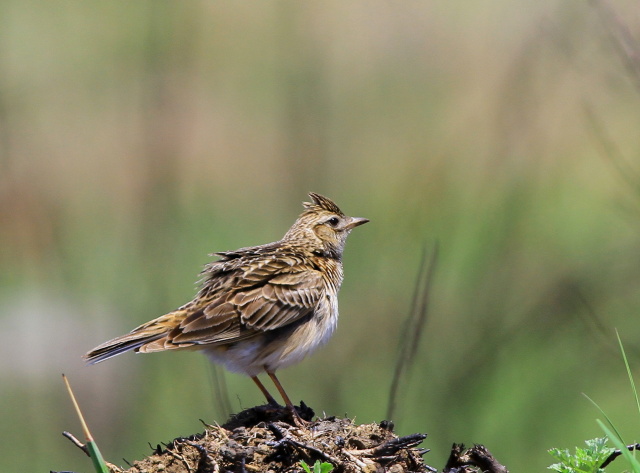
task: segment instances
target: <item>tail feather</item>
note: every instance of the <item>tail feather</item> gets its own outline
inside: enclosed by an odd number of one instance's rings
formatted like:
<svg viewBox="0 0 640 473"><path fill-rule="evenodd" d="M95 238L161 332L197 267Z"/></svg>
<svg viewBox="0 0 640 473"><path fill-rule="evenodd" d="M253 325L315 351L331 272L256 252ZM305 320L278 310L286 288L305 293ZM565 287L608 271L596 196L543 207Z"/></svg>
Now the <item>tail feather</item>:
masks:
<svg viewBox="0 0 640 473"><path fill-rule="evenodd" d="M131 335L120 337L107 342L95 348L82 357L87 361L88 364L95 364L101 362L125 352L133 350L137 351L144 345L163 337L165 334L162 333L152 337L145 334L140 334L140 337L134 337Z"/></svg>
<svg viewBox="0 0 640 473"><path fill-rule="evenodd" d="M185 316L184 311L175 311L144 324L134 329L128 334L115 338L100 345L83 356L88 364L95 364L103 361L128 351L147 351L143 347L159 340L168 335L174 327L176 327Z"/></svg>

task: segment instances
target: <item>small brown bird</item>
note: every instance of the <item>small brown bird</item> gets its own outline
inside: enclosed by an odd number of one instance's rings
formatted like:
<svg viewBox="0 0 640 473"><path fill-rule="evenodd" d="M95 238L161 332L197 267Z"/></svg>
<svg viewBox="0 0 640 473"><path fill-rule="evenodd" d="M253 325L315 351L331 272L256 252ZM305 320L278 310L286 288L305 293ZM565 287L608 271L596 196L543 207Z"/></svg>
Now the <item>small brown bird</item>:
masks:
<svg viewBox="0 0 640 473"><path fill-rule="evenodd" d="M370 220L346 216L331 199L310 192L312 203L303 203L305 209L281 240L264 245L217 253L220 259L204 266L202 287L193 300L174 311L144 324L123 335L98 346L84 356L91 365L130 350L143 353L170 350L203 350L213 362L224 365L230 371L250 376L271 405L279 405L256 376L265 371L271 378L297 423L302 422L275 374L276 370L296 363L328 341L336 328L338 317L337 295L343 279L342 256L347 237L352 229Z"/></svg>

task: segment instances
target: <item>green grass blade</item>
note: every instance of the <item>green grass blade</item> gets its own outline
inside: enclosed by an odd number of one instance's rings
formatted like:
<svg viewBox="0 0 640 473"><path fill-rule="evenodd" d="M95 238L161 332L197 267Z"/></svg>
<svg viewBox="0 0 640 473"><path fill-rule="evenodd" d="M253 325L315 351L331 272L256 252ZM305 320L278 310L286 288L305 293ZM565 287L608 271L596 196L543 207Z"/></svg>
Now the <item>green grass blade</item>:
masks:
<svg viewBox="0 0 640 473"><path fill-rule="evenodd" d="M109 473L109 470L107 466L95 441L91 440L92 441L87 441L86 446L89 452L92 462L97 473Z"/></svg>
<svg viewBox="0 0 640 473"><path fill-rule="evenodd" d="M609 425L609 430L614 432L616 438L623 442L622 436L616 428L611 420L608 416L598 404L587 395L583 392L583 396L589 400L601 413L605 418L607 422ZM613 437L609 435L610 440ZM600 421L598 420L598 422L602 422Z"/></svg>
<svg viewBox="0 0 640 473"><path fill-rule="evenodd" d="M624 458L630 463L633 473L640 473L640 463L632 453L630 452L625 443L621 440L619 436L610 429L599 419L596 419L597 422L610 440L621 453Z"/></svg>
<svg viewBox="0 0 640 473"><path fill-rule="evenodd" d="M619 333L616 328L616 333L618 341L627 372L634 396L636 403L637 409L640 414L640 402L635 384L631 370Z"/></svg>

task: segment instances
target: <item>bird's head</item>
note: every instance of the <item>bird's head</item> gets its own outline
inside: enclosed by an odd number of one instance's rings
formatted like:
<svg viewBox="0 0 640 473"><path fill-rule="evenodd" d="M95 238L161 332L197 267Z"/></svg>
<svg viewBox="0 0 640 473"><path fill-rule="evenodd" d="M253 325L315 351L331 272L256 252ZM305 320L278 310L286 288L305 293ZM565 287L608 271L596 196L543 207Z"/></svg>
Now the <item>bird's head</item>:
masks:
<svg viewBox="0 0 640 473"><path fill-rule="evenodd" d="M341 259L347 237L353 228L368 222L369 219L346 216L335 203L326 197L315 193L309 194L313 202L304 202L305 211L301 214L293 225L285 235L283 240L290 241L297 241L309 246L312 252L337 259Z"/></svg>

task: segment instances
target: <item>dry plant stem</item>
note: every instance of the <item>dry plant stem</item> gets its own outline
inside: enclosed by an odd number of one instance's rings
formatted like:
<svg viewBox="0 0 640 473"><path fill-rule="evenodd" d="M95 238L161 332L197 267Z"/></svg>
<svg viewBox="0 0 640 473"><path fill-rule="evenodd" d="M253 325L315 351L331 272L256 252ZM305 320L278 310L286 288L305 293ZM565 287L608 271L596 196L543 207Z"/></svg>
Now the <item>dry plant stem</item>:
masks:
<svg viewBox="0 0 640 473"><path fill-rule="evenodd" d="M287 436L286 436L278 442L280 445L287 444L299 449L308 451L313 453L325 461L330 463L335 466L337 466L340 464L339 460L311 445L294 440ZM280 435L284 435L281 430L277 428L274 424L270 424L269 427L272 431L276 432L277 431Z"/></svg>
<svg viewBox="0 0 640 473"><path fill-rule="evenodd" d="M450 456L443 471L445 473L459 472L461 468L469 466L480 468L481 471L488 473L509 473L508 469L497 461L484 445L475 445L471 448L465 450L464 444L456 444L454 443L451 450Z"/></svg>
<svg viewBox="0 0 640 473"><path fill-rule="evenodd" d="M603 469L610 464L614 460L622 454L621 450L616 450L605 460L599 468ZM638 443L627 446L628 451L640 450L640 443Z"/></svg>
<svg viewBox="0 0 640 473"><path fill-rule="evenodd" d="M349 452L355 455L377 457L383 457L393 455L399 450L401 449L414 447L420 444L427 436L424 434L413 434L408 436L392 439L374 448L359 450L353 450Z"/></svg>
<svg viewBox="0 0 640 473"><path fill-rule="evenodd" d="M88 454L97 472L108 473L109 468L103 458L98 447L94 441L86 423L84 417L66 376L62 373L63 380L82 426L86 442L82 450ZM74 443L79 444L80 442L76 440ZM68 438L71 437L64 435Z"/></svg>
<svg viewBox="0 0 640 473"><path fill-rule="evenodd" d="M179 460L185 465L189 473L190 473L194 472L187 460L181 455L169 449L167 449L167 453Z"/></svg>
<svg viewBox="0 0 640 473"><path fill-rule="evenodd" d="M416 358L416 354L427 318L428 312L430 289L437 261L438 249L437 243L428 261L426 247L423 251L420 268L415 285L410 312L404 325L401 337L400 350L397 358L390 390L386 418L390 419L394 418L396 413L396 404L400 386L413 362Z"/></svg>
<svg viewBox="0 0 640 473"><path fill-rule="evenodd" d="M89 442L94 441L86 423L74 394L71 388L67 377L63 374L62 376L68 392L79 419L81 423L82 429L86 439L88 443Z"/></svg>
<svg viewBox="0 0 640 473"><path fill-rule="evenodd" d="M229 398L229 394L224 373L221 371L217 365L212 365L211 378L212 385L215 396L215 402L219 410L227 416L231 414L232 410L231 404Z"/></svg>
<svg viewBox="0 0 640 473"><path fill-rule="evenodd" d="M74 435L67 431L65 431L61 434L66 438L69 439L74 445L82 450L86 455L90 457L90 454L85 444L81 443Z"/></svg>

